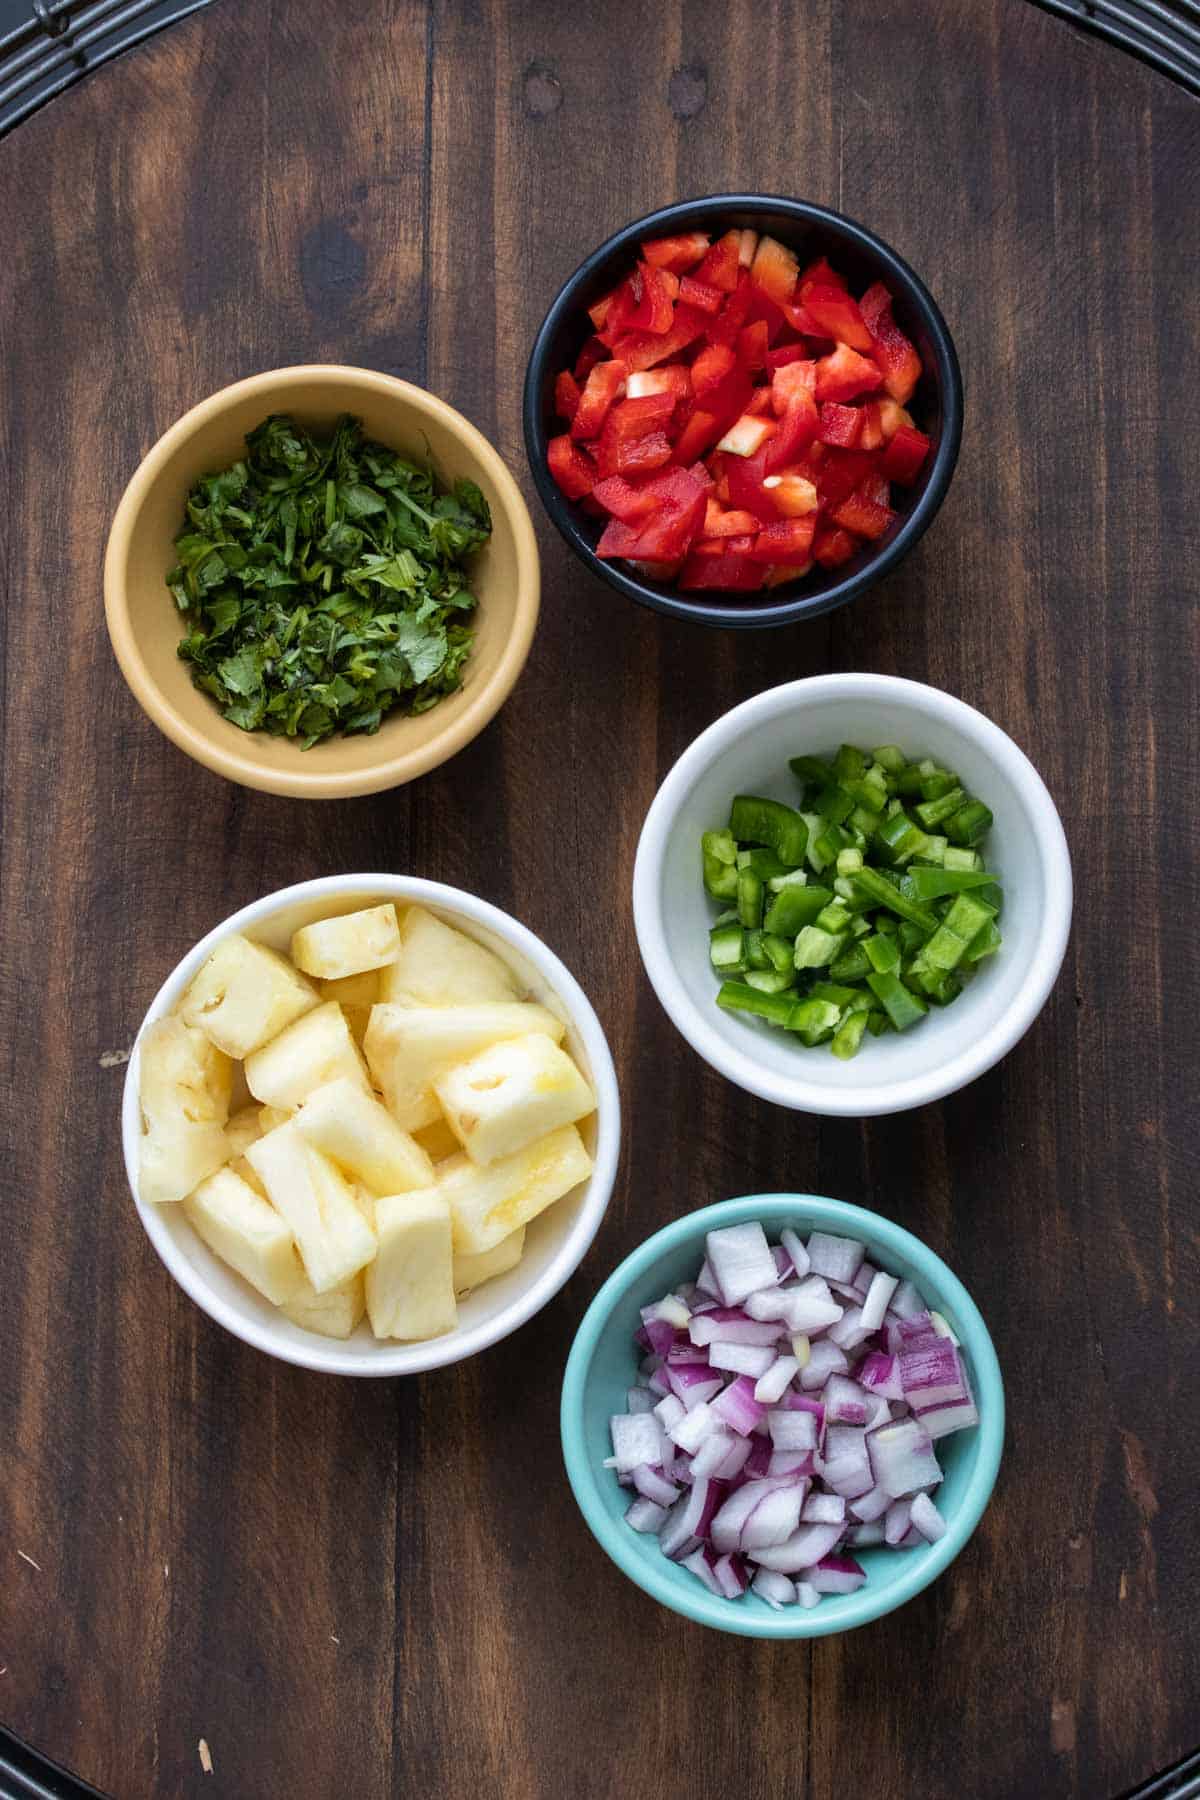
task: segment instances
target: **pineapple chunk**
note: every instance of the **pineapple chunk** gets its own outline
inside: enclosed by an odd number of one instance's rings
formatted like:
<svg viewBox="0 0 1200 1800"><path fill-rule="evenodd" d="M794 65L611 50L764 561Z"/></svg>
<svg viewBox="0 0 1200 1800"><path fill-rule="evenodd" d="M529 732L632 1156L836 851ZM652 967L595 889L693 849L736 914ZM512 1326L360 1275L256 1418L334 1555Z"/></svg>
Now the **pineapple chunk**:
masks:
<svg viewBox="0 0 1200 1800"><path fill-rule="evenodd" d="M257 1140L267 1127L263 1125L260 1115L262 1109L250 1103L229 1119L226 1129L231 1161L242 1157L249 1144Z"/></svg>
<svg viewBox="0 0 1200 1800"><path fill-rule="evenodd" d="M436 1120L412 1133L414 1139L435 1164L460 1151L461 1147L456 1137L445 1119L439 1115Z"/></svg>
<svg viewBox="0 0 1200 1800"><path fill-rule="evenodd" d="M259 1108L258 1114L259 1124L259 1135L264 1135L278 1126L285 1123L294 1116L293 1111L269 1105L264 1105Z"/></svg>
<svg viewBox="0 0 1200 1800"><path fill-rule="evenodd" d="M233 1058L245 1058L319 1003L313 987L278 953L235 933L219 943L193 980L179 1005L180 1015L187 1024L201 1028L217 1047Z"/></svg>
<svg viewBox="0 0 1200 1800"><path fill-rule="evenodd" d="M201 1183L183 1203L183 1211L201 1238L221 1258L272 1303L278 1306L290 1298L298 1287L298 1271L292 1233L277 1211L231 1169L223 1168Z"/></svg>
<svg viewBox="0 0 1200 1800"><path fill-rule="evenodd" d="M339 1004L327 1001L291 1025L271 1042L245 1060L245 1077L251 1093L259 1100L282 1110L296 1109L315 1089L345 1076L368 1092L370 1087L361 1054L354 1043Z"/></svg>
<svg viewBox="0 0 1200 1800"><path fill-rule="evenodd" d="M365 1274L366 1305L373 1333L379 1338L428 1339L453 1329L458 1319L454 1290L450 1214L446 1203L433 1188L379 1199L375 1208L379 1250Z"/></svg>
<svg viewBox="0 0 1200 1800"><path fill-rule="evenodd" d="M302 928L293 935L290 948L293 963L306 974L328 980L343 979L378 969L394 959L400 949L400 937L395 905L390 903L319 921Z"/></svg>
<svg viewBox="0 0 1200 1800"><path fill-rule="evenodd" d="M400 947L398 956L384 970L380 979L380 998L384 1003L413 1006L453 1006L518 1000L522 989L518 978L497 955L420 906L408 908L400 923Z"/></svg>
<svg viewBox="0 0 1200 1800"><path fill-rule="evenodd" d="M303 1267L297 1256L295 1262L299 1283L298 1291L281 1306L283 1314L300 1327L324 1336L344 1340L351 1335L363 1317L366 1309L364 1276L361 1271L323 1293L316 1293L304 1272Z"/></svg>
<svg viewBox="0 0 1200 1800"><path fill-rule="evenodd" d="M379 971L372 970L360 974L339 979L322 980L317 983L322 999L336 1001L341 1005L354 1039L361 1046L369 1020L370 1010L380 999Z"/></svg>
<svg viewBox="0 0 1200 1800"><path fill-rule="evenodd" d="M398 1125L381 1103L352 1081L344 1078L313 1091L296 1116L296 1124L307 1140L378 1194L387 1195L429 1186L434 1177L430 1157Z"/></svg>
<svg viewBox="0 0 1200 1800"><path fill-rule="evenodd" d="M544 1033L535 1033L497 1043L436 1076L431 1084L448 1122L472 1161L483 1166L510 1155L564 1125L574 1123L595 1109L594 1095L570 1056Z"/></svg>
<svg viewBox="0 0 1200 1800"><path fill-rule="evenodd" d="M363 1212L357 1195L331 1161L310 1145L293 1122L287 1122L249 1146L246 1156L266 1189L271 1203L291 1228L311 1285L320 1294L342 1283L369 1262L375 1253L375 1235Z"/></svg>
<svg viewBox="0 0 1200 1800"><path fill-rule="evenodd" d="M382 1003L373 1009L364 1044L370 1070L389 1110L402 1128L411 1132L435 1122L441 1114L431 1084L433 1077L455 1062L464 1060L495 1041L540 1031L559 1041L566 1028L556 1016L541 1006L521 1003L487 1003L478 1005L423 1009Z"/></svg>
<svg viewBox="0 0 1200 1800"><path fill-rule="evenodd" d="M499 1243L493 1250L477 1254L456 1251L453 1258L453 1283L456 1295L460 1297L475 1288L515 1267L523 1254L525 1229L523 1225Z"/></svg>
<svg viewBox="0 0 1200 1800"><path fill-rule="evenodd" d="M178 1202L228 1160L231 1148L225 1130L233 1070L228 1058L213 1046L204 1035L171 1016L154 1022L142 1036L139 1053L140 1070L139 1091L143 1125L139 1161L139 1194L143 1201L163 1204Z"/></svg>
<svg viewBox="0 0 1200 1800"><path fill-rule="evenodd" d="M575 1125L567 1125L527 1148L479 1169L465 1154L447 1160L437 1171L437 1190L451 1207L454 1251L478 1254L495 1249L501 1241L587 1178L593 1164Z"/></svg>

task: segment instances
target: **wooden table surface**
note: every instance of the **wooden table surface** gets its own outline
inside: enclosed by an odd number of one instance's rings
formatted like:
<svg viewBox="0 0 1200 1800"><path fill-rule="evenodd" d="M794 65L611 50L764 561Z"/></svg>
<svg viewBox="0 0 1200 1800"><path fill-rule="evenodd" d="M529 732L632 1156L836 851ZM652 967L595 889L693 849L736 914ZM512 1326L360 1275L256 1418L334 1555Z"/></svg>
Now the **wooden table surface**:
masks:
<svg viewBox="0 0 1200 1800"><path fill-rule="evenodd" d="M602 13L547 2L225 0L90 78L0 143L4 670L0 1037L6 1079L0 1248L0 1720L121 1800L202 1795L244 1800L637 1794L948 1800L1106 1800L1200 1742L1196 1120L1198 317L1200 106L1158 75L1016 0L763 4L611 0ZM734 187L794 193L839 207L877 229L927 276L955 333L968 389L962 461L941 517L905 567L852 608L787 632L723 636L642 613L581 572L534 507L544 559L544 614L529 668L499 720L458 759L408 790L338 805L292 803L229 787L183 758L136 710L102 627L99 568L109 516L141 453L184 408L231 379L294 360L348 360L407 376L451 400L493 438L529 492L517 408L529 341L561 279L609 231L661 202ZM627 1129L618 1190L593 1252L561 1296L515 1337L466 1365L405 1383L325 1379L274 1363L219 1330L171 1283L137 1224L120 1165L118 1064L156 987L186 947L236 907L285 882L363 867L410 871L473 889L516 914L560 951L598 1005L620 1070ZM845 1638L762 1646L713 1634L660 1610L611 1566L578 1516L559 1461L558 1380L576 1322L608 1269L659 1224L718 1196L791 1186L861 1201L903 1222L949 1259L985 1312L1003 1365L1012 1417L998 1488L976 1537L944 1577L899 1614ZM636 837L657 782L694 735L733 703L778 681L828 670L878 669L935 683L982 707L1027 749L1058 801L1076 862L1077 922L1061 980L1039 1021L1002 1066L941 1106L864 1124L786 1114L724 1084L674 1034L641 973L627 900Z"/></svg>

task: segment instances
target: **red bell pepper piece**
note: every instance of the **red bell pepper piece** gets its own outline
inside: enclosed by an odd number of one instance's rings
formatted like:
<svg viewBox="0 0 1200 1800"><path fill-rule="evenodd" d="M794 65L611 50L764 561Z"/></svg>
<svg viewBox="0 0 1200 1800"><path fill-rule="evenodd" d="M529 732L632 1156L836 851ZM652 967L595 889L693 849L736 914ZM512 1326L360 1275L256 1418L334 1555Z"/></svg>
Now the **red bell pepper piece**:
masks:
<svg viewBox="0 0 1200 1800"><path fill-rule="evenodd" d="M858 451L845 451L830 448L818 466L815 475L816 484L822 501L828 509L834 508L850 495L871 470L875 460L872 455Z"/></svg>
<svg viewBox="0 0 1200 1800"><path fill-rule="evenodd" d="M566 433L550 439L547 448L547 460L551 475L565 496L571 500L580 500L592 493L596 480L596 470L590 459Z"/></svg>
<svg viewBox="0 0 1200 1800"><path fill-rule="evenodd" d="M863 424L863 409L827 401L820 406L820 438L825 444L850 449L856 447L860 441Z"/></svg>
<svg viewBox="0 0 1200 1800"><path fill-rule="evenodd" d="M735 347L740 330L747 321L755 293L747 271L740 270L735 290L728 296L721 314L706 320L705 335L710 343Z"/></svg>
<svg viewBox="0 0 1200 1800"><path fill-rule="evenodd" d="M803 290L810 284L831 285L846 290L848 285L844 277L835 270L823 255L806 267L802 272L799 279L800 296L803 300Z"/></svg>
<svg viewBox="0 0 1200 1800"><path fill-rule="evenodd" d="M680 303L675 306L673 321L669 330L662 334L631 332L621 337L613 347L613 354L632 371L645 369L676 356L705 331L706 315L689 306Z"/></svg>
<svg viewBox="0 0 1200 1800"><path fill-rule="evenodd" d="M886 440L882 419L882 403L878 400L871 400L863 403L858 409L861 414L862 422L858 444L863 450L874 450L880 448Z"/></svg>
<svg viewBox="0 0 1200 1800"><path fill-rule="evenodd" d="M890 483L877 466L869 471L863 478L855 491L858 495L884 508L890 507L891 500Z"/></svg>
<svg viewBox="0 0 1200 1800"><path fill-rule="evenodd" d="M874 404L878 405L880 421L885 441L890 440L901 424L916 430L912 417L905 408L889 396L882 396Z"/></svg>
<svg viewBox="0 0 1200 1800"><path fill-rule="evenodd" d="M800 517L815 513L820 503L817 487L811 479L793 471L792 473L768 475L764 482L764 487L772 499L779 514L786 517Z"/></svg>
<svg viewBox="0 0 1200 1800"><path fill-rule="evenodd" d="M773 416L770 388L764 385L754 389L744 409L744 413L754 416Z"/></svg>
<svg viewBox="0 0 1200 1800"><path fill-rule="evenodd" d="M601 331L604 327L612 306L616 290L614 290L604 296L588 308L588 315L596 331Z"/></svg>
<svg viewBox="0 0 1200 1800"><path fill-rule="evenodd" d="M761 290L752 286L745 314L745 324L763 323L767 326L767 343L773 343L787 328L787 321L782 310L771 297Z"/></svg>
<svg viewBox="0 0 1200 1800"><path fill-rule="evenodd" d="M697 556L720 556L728 553L728 540L718 537L713 538L703 537L697 539L693 544L690 554Z"/></svg>
<svg viewBox="0 0 1200 1800"><path fill-rule="evenodd" d="M846 401L864 392L872 391L881 385L884 378L878 365L871 359L863 356L845 344L839 344L831 355L821 358L816 365L816 396L818 400Z"/></svg>
<svg viewBox="0 0 1200 1800"><path fill-rule="evenodd" d="M927 435L906 425L900 425L893 435L881 459L880 468L888 478L906 486L915 481L929 452L931 441Z"/></svg>
<svg viewBox="0 0 1200 1800"><path fill-rule="evenodd" d="M772 405L777 414L783 415L795 401L805 394L811 399L815 393L816 364L805 357L781 365L773 372L771 382Z"/></svg>
<svg viewBox="0 0 1200 1800"><path fill-rule="evenodd" d="M819 430L820 422L815 399L805 386L799 386L779 423L777 432L766 447L766 473L776 473L789 466L811 445ZM798 368L802 365L789 365L789 368Z"/></svg>
<svg viewBox="0 0 1200 1800"><path fill-rule="evenodd" d="M845 529L838 528L819 532L814 540L813 559L823 567L831 570L848 562L857 552L860 547L859 542Z"/></svg>
<svg viewBox="0 0 1200 1800"><path fill-rule="evenodd" d="M640 529L639 546L635 554L652 560L667 561L683 556L703 525L708 499L704 484L686 469L672 468L663 471L644 484L644 491L654 497L659 507Z"/></svg>
<svg viewBox="0 0 1200 1800"><path fill-rule="evenodd" d="M728 486L729 503L734 509L747 511L766 524L778 519L779 513L771 493L763 487L764 479L771 471L768 461L773 439L751 457L729 456L723 459L722 470Z"/></svg>
<svg viewBox="0 0 1200 1800"><path fill-rule="evenodd" d="M637 307L627 322L628 329L662 335L670 329L674 314L674 298L678 291L678 279L665 270L652 268L647 264L639 263L632 279L635 294L640 293Z"/></svg>
<svg viewBox="0 0 1200 1800"><path fill-rule="evenodd" d="M608 521L596 545L596 556L602 559L607 559L634 556L640 538L640 527L626 524L614 517Z"/></svg>
<svg viewBox="0 0 1200 1800"><path fill-rule="evenodd" d="M825 335L809 313L803 302L794 300L782 308L785 319L792 329L806 337L824 339Z"/></svg>
<svg viewBox="0 0 1200 1800"><path fill-rule="evenodd" d="M754 373L765 368L769 339L769 329L766 321L760 319L743 327L739 334L737 350L738 359L747 372Z"/></svg>
<svg viewBox="0 0 1200 1800"><path fill-rule="evenodd" d="M696 356L691 367L692 387L698 401L704 401L708 394L717 389L735 367L737 359L733 350L726 345L706 345Z"/></svg>
<svg viewBox="0 0 1200 1800"><path fill-rule="evenodd" d="M724 296L721 290L714 286L700 281L691 276L685 275L680 278L679 299L707 314L718 314L724 302Z"/></svg>
<svg viewBox="0 0 1200 1800"><path fill-rule="evenodd" d="M856 491L831 510L830 517L833 523L862 537L873 540L882 537L897 516L885 505L879 504L876 500Z"/></svg>
<svg viewBox="0 0 1200 1800"><path fill-rule="evenodd" d="M596 327L598 336L611 349L620 337L632 329L632 323L642 301L642 285L636 269L633 273L625 278L606 298L607 302L602 323Z"/></svg>
<svg viewBox="0 0 1200 1800"><path fill-rule="evenodd" d="M558 416L569 422L573 419L578 406L581 392L580 386L569 370L562 370L557 377L555 385L555 409Z"/></svg>
<svg viewBox="0 0 1200 1800"><path fill-rule="evenodd" d="M683 466L688 466L707 451L721 434L725 422L712 412L697 406L685 423L675 444L675 460Z"/></svg>
<svg viewBox="0 0 1200 1800"><path fill-rule="evenodd" d="M759 238L750 272L752 283L779 305L792 300L798 277L798 261L793 252L766 233Z"/></svg>
<svg viewBox="0 0 1200 1800"><path fill-rule="evenodd" d="M685 561L678 577L678 586L683 591L701 591L720 590L740 592L754 591L763 585L765 570L744 554L729 552L719 555L698 556L693 552Z"/></svg>
<svg viewBox="0 0 1200 1800"><path fill-rule="evenodd" d="M614 517L626 524L635 524L647 517L662 504L661 500L644 485L635 487L622 476L611 476L597 482L593 491L595 499Z"/></svg>
<svg viewBox="0 0 1200 1800"><path fill-rule="evenodd" d="M712 539L757 533L761 521L750 512L741 510L726 510L710 497L707 503L702 529L705 538Z"/></svg>
<svg viewBox="0 0 1200 1800"><path fill-rule="evenodd" d="M607 443L603 433L598 448L598 464L601 475L619 474L629 476L651 472L665 466L672 458L672 446L664 430L658 430L636 438Z"/></svg>
<svg viewBox="0 0 1200 1800"><path fill-rule="evenodd" d="M666 269L680 276L702 260L710 245L710 237L701 231L644 241L641 245L643 260L652 267Z"/></svg>
<svg viewBox="0 0 1200 1800"><path fill-rule="evenodd" d="M762 526L747 553L755 561L770 565L793 566L807 563L810 559L817 518L815 512L803 517L784 519Z"/></svg>
<svg viewBox="0 0 1200 1800"><path fill-rule="evenodd" d="M883 372L884 384L889 395L902 405L911 397L922 372L920 357L911 342L895 323L892 313L892 297L883 283L875 283L861 298L860 309L872 339L872 354Z"/></svg>
<svg viewBox="0 0 1200 1800"><path fill-rule="evenodd" d="M695 279L729 294L737 287L740 268L740 232L733 230L724 234L708 251L701 262L692 272Z"/></svg>
<svg viewBox="0 0 1200 1800"><path fill-rule="evenodd" d="M571 424L570 435L576 440L589 440L597 437L614 402L623 391L628 371L624 363L616 359L595 364L589 373Z"/></svg>
<svg viewBox="0 0 1200 1800"><path fill-rule="evenodd" d="M601 444L613 444L630 441L645 436L653 431L664 429L674 410L676 396L670 391L660 391L636 398L620 399L611 407L601 434Z"/></svg>
<svg viewBox="0 0 1200 1800"><path fill-rule="evenodd" d="M844 288L812 282L805 285L802 304L822 335L847 344L861 352L871 352L872 338L857 304Z"/></svg>
<svg viewBox="0 0 1200 1800"><path fill-rule="evenodd" d="M797 341L777 346L768 350L766 360L766 368L769 374L783 367L795 362L807 360L810 354L807 346Z"/></svg>
<svg viewBox="0 0 1200 1800"><path fill-rule="evenodd" d="M577 358L573 371L576 381L581 383L585 382L592 368L607 358L608 352L607 348L598 336L593 335L586 341Z"/></svg>
<svg viewBox="0 0 1200 1800"><path fill-rule="evenodd" d="M688 467L688 473L700 482L707 493L711 493L715 488L715 480L703 462L697 461Z"/></svg>
<svg viewBox="0 0 1200 1800"><path fill-rule="evenodd" d="M676 407L690 399L692 394L691 372L685 365L674 363L632 373L627 380L626 393L630 399L659 394L670 394Z"/></svg>

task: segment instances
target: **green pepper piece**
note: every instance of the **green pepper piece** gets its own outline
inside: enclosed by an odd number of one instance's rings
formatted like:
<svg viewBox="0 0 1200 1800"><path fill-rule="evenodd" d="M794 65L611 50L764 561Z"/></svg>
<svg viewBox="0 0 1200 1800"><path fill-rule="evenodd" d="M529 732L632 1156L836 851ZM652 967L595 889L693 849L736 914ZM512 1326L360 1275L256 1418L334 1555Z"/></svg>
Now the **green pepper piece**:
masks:
<svg viewBox="0 0 1200 1800"><path fill-rule="evenodd" d="M772 894L778 893L789 887L805 885L808 879L806 871L801 868L785 872L776 876L769 877L767 882L768 888Z"/></svg>
<svg viewBox="0 0 1200 1800"><path fill-rule="evenodd" d="M796 1005L794 994L786 992L778 995L763 993L747 983L725 980L716 996L716 1002L722 1009L734 1012L748 1012L781 1026L787 1027Z"/></svg>
<svg viewBox="0 0 1200 1800"><path fill-rule="evenodd" d="M871 754L874 762L879 764L891 777L897 775L906 767L906 759L902 750L893 745L876 747Z"/></svg>
<svg viewBox="0 0 1200 1800"><path fill-rule="evenodd" d="M949 771L935 768L931 773L922 775L920 790L923 800L927 802L937 801L959 785L957 777Z"/></svg>
<svg viewBox="0 0 1200 1800"><path fill-rule="evenodd" d="M941 797L928 800L916 806L915 812L924 827L931 829L949 819L962 808L967 799L965 790L957 786L952 788Z"/></svg>
<svg viewBox="0 0 1200 1800"><path fill-rule="evenodd" d="M983 859L977 851L947 844L943 859L943 865L947 870L968 871L983 869Z"/></svg>
<svg viewBox="0 0 1200 1800"><path fill-rule="evenodd" d="M761 878L748 868L737 871L737 905L739 917L744 927L751 929L761 927L763 918L764 884Z"/></svg>
<svg viewBox="0 0 1200 1800"><path fill-rule="evenodd" d="M764 930L761 936L761 947L769 965L783 972L790 972L794 966L793 960L794 946L787 938Z"/></svg>
<svg viewBox="0 0 1200 1800"><path fill-rule="evenodd" d="M878 933L865 941L863 949L871 967L877 972L883 973L898 971L901 961L901 954L894 936Z"/></svg>
<svg viewBox="0 0 1200 1800"><path fill-rule="evenodd" d="M903 953L907 955L918 949L926 939L928 935L923 929L907 920L900 920L897 929L897 936ZM879 927L882 928L882 920Z"/></svg>
<svg viewBox="0 0 1200 1800"><path fill-rule="evenodd" d="M893 1027L898 1031L908 1029L927 1013L927 1007L919 997L908 990L894 972L874 972L866 977L867 983L883 1007Z"/></svg>
<svg viewBox="0 0 1200 1800"><path fill-rule="evenodd" d="M994 883L995 877L984 870L962 870L942 868L911 868L906 873L901 886L901 892L919 903L982 888Z"/></svg>
<svg viewBox="0 0 1200 1800"><path fill-rule="evenodd" d="M888 815L877 827L874 839L879 855L884 862L896 865L903 863L922 850L928 840L925 833L901 809Z"/></svg>
<svg viewBox="0 0 1200 1800"><path fill-rule="evenodd" d="M857 981L863 979L873 968L862 943L851 943L831 965L830 972L832 979L837 982Z"/></svg>
<svg viewBox="0 0 1200 1800"><path fill-rule="evenodd" d="M812 923L833 897L831 890L817 884L785 888L776 895L767 910L763 925L767 932L786 938L795 938L802 928Z"/></svg>
<svg viewBox="0 0 1200 1800"><path fill-rule="evenodd" d="M944 927L969 944L983 927L995 916L994 909L977 895L960 893L955 899L944 920Z"/></svg>
<svg viewBox="0 0 1200 1800"><path fill-rule="evenodd" d="M920 764L906 764L904 768L894 774L895 793L907 797L920 795L921 785L924 775Z"/></svg>
<svg viewBox="0 0 1200 1800"><path fill-rule="evenodd" d="M771 969L752 969L746 972L744 979L746 984L759 992L772 995L783 993L794 989L796 981L795 971L782 971Z"/></svg>
<svg viewBox="0 0 1200 1800"><path fill-rule="evenodd" d="M729 829L739 844L752 844L765 846L774 852L782 864L793 869L803 863L808 840L808 830L801 815L796 809L768 798L740 794L733 799Z"/></svg>
<svg viewBox="0 0 1200 1800"><path fill-rule="evenodd" d="M842 743L835 755L832 768L834 782L843 783L849 780L861 778L866 769L866 758L863 752L854 746Z"/></svg>
<svg viewBox="0 0 1200 1800"><path fill-rule="evenodd" d="M993 919L984 927L968 948L965 961L969 964L975 964L994 953L1000 948L1002 937L998 927Z"/></svg>
<svg viewBox="0 0 1200 1800"><path fill-rule="evenodd" d="M709 894L718 899L735 899L737 890L736 843L729 832L707 832L702 835L702 849L704 884Z"/></svg>
<svg viewBox="0 0 1200 1800"><path fill-rule="evenodd" d="M849 1060L857 1054L868 1024L869 1015L866 1011L851 1012L843 1019L834 1034L831 1045L832 1054L842 1060Z"/></svg>
<svg viewBox="0 0 1200 1800"><path fill-rule="evenodd" d="M799 756L789 759L789 769L805 786L816 785L825 786L831 780L831 768L823 759L811 756Z"/></svg>
<svg viewBox="0 0 1200 1800"><path fill-rule="evenodd" d="M818 914L814 923L824 930L833 933L843 932L848 926L850 921L850 912L835 899Z"/></svg>
<svg viewBox="0 0 1200 1800"><path fill-rule="evenodd" d="M748 969L762 970L772 966L763 947L764 934L760 928L746 929L744 936L744 959Z"/></svg>
<svg viewBox="0 0 1200 1800"><path fill-rule="evenodd" d="M809 998L792 1005L792 1011L788 1021L788 1029L797 1033L806 1045L813 1047L831 1035L838 1026L841 1016L840 1008L826 1001Z"/></svg>
<svg viewBox="0 0 1200 1800"><path fill-rule="evenodd" d="M777 879L791 873L772 851L763 847L747 850L739 850L737 857L737 865L739 869L748 868L765 882L773 878Z"/></svg>
<svg viewBox="0 0 1200 1800"><path fill-rule="evenodd" d="M993 824L993 815L987 806L977 801L971 801L946 821L947 835L958 845L973 847L983 839Z"/></svg>
<svg viewBox="0 0 1200 1800"><path fill-rule="evenodd" d="M872 1011L868 1016L868 1022L867 1029L872 1036L878 1037L894 1029L886 1013L879 1011Z"/></svg>
<svg viewBox="0 0 1200 1800"><path fill-rule="evenodd" d="M746 968L744 937L740 924L724 924L716 927L710 932L710 961L714 970L726 974L742 972Z"/></svg>
<svg viewBox="0 0 1200 1800"><path fill-rule="evenodd" d="M845 933L831 933L813 925L803 927L797 938L794 953L794 964L797 969L814 968L826 966L839 954L846 941Z"/></svg>
<svg viewBox="0 0 1200 1800"><path fill-rule="evenodd" d="M850 878L859 890L905 920L919 927L927 935L932 935L938 924L936 916L915 902L904 897L880 872L867 866Z"/></svg>
<svg viewBox="0 0 1200 1800"><path fill-rule="evenodd" d="M859 990L831 981L814 981L805 997L825 1001L838 1007L839 1011L844 1011L853 1003Z"/></svg>

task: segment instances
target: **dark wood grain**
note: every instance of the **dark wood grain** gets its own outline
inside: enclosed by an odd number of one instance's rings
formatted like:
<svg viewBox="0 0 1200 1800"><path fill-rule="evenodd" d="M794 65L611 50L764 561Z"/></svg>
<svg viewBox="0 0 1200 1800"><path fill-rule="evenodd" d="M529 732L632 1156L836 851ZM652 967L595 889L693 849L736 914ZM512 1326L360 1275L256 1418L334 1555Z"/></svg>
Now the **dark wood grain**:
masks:
<svg viewBox="0 0 1200 1800"><path fill-rule="evenodd" d="M1106 1800L1200 1740L1197 1151L1197 449L1200 108L1157 75L1014 0L777 4L611 0L601 16L529 0L366 0L358 6L220 4L92 77L0 144L4 653L0 982L4 1222L0 1240L0 1719L122 1800L203 1795L249 1800L641 1793ZM628 217L677 197L734 187L796 192L870 222L929 278L956 335L969 394L962 462L939 522L904 568L851 609L782 634L716 635L639 613L582 573L539 516L546 606L529 668L497 724L416 788L334 807L290 803L228 787L180 756L134 708L107 648L99 600L106 522L139 455L186 406L230 379L295 359L360 361L427 383L479 422L526 484L517 408L528 342L561 278ZM141 1232L125 1191L116 1128L124 1051L156 986L191 941L268 887L326 872L386 866L465 885L515 912L562 953L596 1001L618 1061L628 1126L620 1183L593 1254L560 1298L513 1339L465 1366L406 1383L333 1382L272 1363L219 1331L171 1284ZM1012 1424L996 1497L972 1543L939 1584L879 1626L806 1647L725 1640L659 1610L610 1566L575 1512L557 1451L558 1378L576 1320L607 1269L658 1224L713 1197L792 1185L861 1200L910 1225L956 1267L991 1323L1007 1382ZM783 1114L723 1084L673 1034L640 972L627 898L637 832L658 780L692 736L732 703L779 680L829 669L871 668L932 681L983 707L1031 753L1060 804L1078 869L1077 924L1061 982L1034 1030L1002 1066L942 1106L866 1125Z"/></svg>

